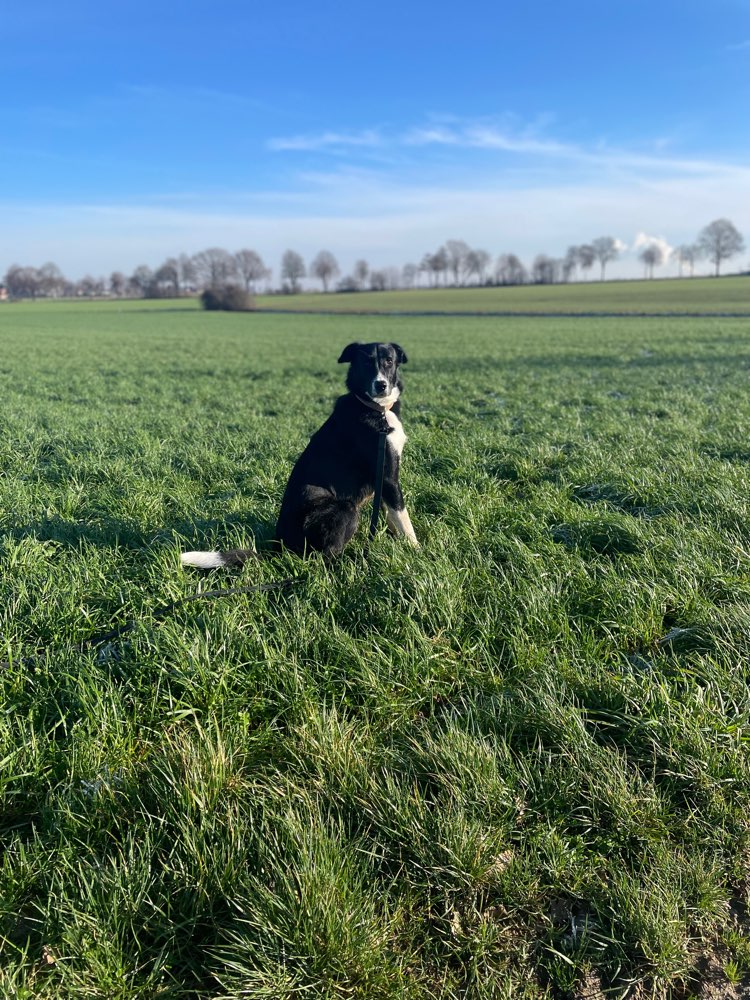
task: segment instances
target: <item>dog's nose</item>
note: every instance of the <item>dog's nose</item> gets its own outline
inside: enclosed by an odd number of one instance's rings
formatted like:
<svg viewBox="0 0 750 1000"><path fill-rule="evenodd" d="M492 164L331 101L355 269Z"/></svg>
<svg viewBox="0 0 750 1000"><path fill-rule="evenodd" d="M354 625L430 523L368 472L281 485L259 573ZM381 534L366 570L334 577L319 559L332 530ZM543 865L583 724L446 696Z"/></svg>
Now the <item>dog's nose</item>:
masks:
<svg viewBox="0 0 750 1000"><path fill-rule="evenodd" d="M387 386L387 382L382 379L378 379L374 381L374 387L377 393L380 394L386 390Z"/></svg>

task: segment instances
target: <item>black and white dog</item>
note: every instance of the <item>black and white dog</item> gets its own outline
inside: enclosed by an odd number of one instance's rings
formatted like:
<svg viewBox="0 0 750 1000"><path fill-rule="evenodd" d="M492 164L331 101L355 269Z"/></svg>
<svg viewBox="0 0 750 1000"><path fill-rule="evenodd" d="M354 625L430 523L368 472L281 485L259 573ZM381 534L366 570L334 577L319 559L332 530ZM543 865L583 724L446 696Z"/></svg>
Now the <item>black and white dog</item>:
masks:
<svg viewBox="0 0 750 1000"><path fill-rule="evenodd" d="M388 433L382 494L390 532L406 537L411 544L418 546L399 483L400 458L406 438L400 419L400 397L402 389L399 366L407 361L406 352L396 343L352 343L345 348L338 360L349 365L346 383L349 392L338 398L331 416L312 437L292 470L283 498L275 534L275 543L301 555L314 549L329 557L339 555L358 529L360 507L374 494L379 434L383 429ZM182 564L208 568L242 564L257 553L253 550L236 550L225 552L186 552L181 555Z"/></svg>

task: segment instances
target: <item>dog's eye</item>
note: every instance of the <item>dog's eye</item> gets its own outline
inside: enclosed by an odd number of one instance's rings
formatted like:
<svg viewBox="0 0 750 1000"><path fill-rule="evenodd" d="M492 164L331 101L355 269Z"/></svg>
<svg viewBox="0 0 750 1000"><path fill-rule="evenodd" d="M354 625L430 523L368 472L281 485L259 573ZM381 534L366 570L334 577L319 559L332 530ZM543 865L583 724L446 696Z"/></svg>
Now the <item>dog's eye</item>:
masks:
<svg viewBox="0 0 750 1000"><path fill-rule="evenodd" d="M383 366L387 368L387 367L391 367L392 363L391 359L387 358L386 357L383 361Z"/></svg>

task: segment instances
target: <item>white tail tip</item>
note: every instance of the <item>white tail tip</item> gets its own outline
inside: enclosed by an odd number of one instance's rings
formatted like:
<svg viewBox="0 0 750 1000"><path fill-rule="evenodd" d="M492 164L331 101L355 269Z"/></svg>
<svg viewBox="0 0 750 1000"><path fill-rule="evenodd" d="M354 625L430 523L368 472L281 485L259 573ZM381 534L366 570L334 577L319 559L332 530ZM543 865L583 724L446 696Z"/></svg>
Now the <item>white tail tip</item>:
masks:
<svg viewBox="0 0 750 1000"><path fill-rule="evenodd" d="M224 564L223 554L218 551L190 551L181 554L181 565L187 565L194 566L205 569L209 569L222 567Z"/></svg>

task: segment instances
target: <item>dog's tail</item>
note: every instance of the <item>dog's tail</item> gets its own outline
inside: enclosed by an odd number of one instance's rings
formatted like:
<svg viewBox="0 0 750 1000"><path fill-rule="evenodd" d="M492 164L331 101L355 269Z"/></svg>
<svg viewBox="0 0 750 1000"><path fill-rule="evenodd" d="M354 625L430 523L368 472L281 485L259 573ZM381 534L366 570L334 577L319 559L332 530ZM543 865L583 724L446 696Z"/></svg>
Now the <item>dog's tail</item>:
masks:
<svg viewBox="0 0 750 1000"><path fill-rule="evenodd" d="M251 558L260 558L260 554L253 549L238 549L226 551L193 551L181 553L181 562L183 566L194 566L204 569L211 569L225 567L240 567Z"/></svg>

